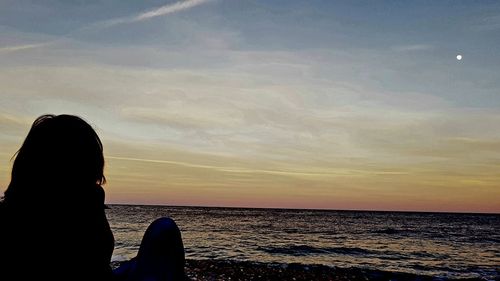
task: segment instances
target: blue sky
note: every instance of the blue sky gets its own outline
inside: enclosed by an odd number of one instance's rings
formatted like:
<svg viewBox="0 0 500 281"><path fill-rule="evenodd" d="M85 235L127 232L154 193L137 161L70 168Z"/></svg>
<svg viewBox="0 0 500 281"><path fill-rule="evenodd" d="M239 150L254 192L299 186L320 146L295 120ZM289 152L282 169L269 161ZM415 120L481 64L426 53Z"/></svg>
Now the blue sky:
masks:
<svg viewBox="0 0 500 281"><path fill-rule="evenodd" d="M492 1L253 1L190 0L182 1L6 1L0 3L0 122L1 166L0 185L7 186L11 157L22 141L32 121L42 113L73 113L83 117L95 126L105 144L109 182L108 199L114 202L203 205L326 208L499 211L500 125L500 41L500 3ZM461 62L456 59L457 53L463 55Z"/></svg>

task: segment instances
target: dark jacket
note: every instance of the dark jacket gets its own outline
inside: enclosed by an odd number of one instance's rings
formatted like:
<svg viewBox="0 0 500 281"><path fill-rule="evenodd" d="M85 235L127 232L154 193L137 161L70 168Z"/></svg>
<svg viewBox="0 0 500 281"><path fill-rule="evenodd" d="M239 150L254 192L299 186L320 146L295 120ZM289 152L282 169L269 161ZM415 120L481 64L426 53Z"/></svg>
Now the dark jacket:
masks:
<svg viewBox="0 0 500 281"><path fill-rule="evenodd" d="M114 239L105 214L104 203L104 192L101 186L87 188L82 194L73 194L63 202L32 202L21 207L7 202L0 203L0 280L4 281L13 280L110 280L112 276L110 261L114 246Z"/></svg>

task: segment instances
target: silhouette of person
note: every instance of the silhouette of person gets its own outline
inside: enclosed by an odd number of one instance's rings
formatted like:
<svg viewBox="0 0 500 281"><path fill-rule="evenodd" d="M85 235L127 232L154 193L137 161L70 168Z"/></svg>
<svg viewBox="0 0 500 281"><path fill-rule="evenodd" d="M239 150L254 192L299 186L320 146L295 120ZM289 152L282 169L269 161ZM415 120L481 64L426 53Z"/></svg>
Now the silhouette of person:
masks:
<svg viewBox="0 0 500 281"><path fill-rule="evenodd" d="M150 225L144 235L137 257L125 263L113 272L110 263L114 245L114 238L105 214L105 193L101 185L105 183L103 148L101 141L91 126L79 117L71 115L43 115L35 120L23 144L16 154L12 169L11 180L0 203L0 280L131 280L184 280L184 251L180 230L171 218L159 218Z"/></svg>

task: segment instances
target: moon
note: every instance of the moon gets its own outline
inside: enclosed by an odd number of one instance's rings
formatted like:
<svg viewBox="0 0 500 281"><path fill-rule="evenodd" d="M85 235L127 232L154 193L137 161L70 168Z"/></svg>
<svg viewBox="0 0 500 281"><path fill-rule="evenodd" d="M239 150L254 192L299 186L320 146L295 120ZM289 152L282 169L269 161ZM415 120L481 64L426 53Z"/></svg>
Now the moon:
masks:
<svg viewBox="0 0 500 281"><path fill-rule="evenodd" d="M456 57L456 58L458 61L462 60L462 55L458 54Z"/></svg>

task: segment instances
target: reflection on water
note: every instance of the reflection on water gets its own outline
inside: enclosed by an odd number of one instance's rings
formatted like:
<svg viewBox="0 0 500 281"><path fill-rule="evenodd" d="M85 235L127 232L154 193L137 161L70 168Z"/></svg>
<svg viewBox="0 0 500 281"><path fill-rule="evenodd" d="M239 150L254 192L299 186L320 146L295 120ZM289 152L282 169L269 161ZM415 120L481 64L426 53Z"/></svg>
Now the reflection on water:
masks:
<svg viewBox="0 0 500 281"><path fill-rule="evenodd" d="M114 259L127 259L136 254L142 235L151 221L160 216L168 216L176 220L182 232L187 258L198 259L226 259L289 263L293 262L331 265L345 267L364 267L429 275L455 277L483 277L492 278L499 277L498 266L500 262L500 215L416 213L336 211L258 209L140 206L112 205L107 214L116 239Z"/></svg>

